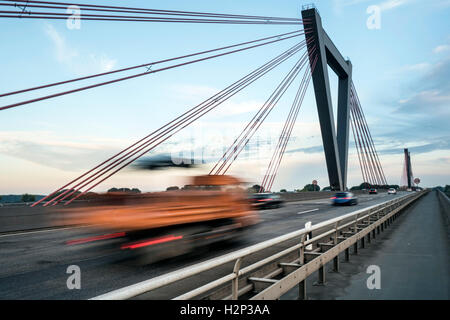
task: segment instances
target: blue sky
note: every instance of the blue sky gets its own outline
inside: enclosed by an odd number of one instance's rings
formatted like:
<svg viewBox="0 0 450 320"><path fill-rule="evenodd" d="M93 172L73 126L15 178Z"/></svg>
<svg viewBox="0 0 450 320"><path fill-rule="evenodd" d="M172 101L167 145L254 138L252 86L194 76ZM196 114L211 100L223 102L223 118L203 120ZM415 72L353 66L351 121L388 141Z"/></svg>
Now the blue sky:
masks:
<svg viewBox="0 0 450 320"><path fill-rule="evenodd" d="M414 173L427 186L450 184L449 124L450 106L449 76L450 72L450 1L388 0L320 0L315 2L326 30L343 55L352 59L353 77L389 182L400 183L404 147L411 148ZM29 192L46 193L53 190L225 87L294 44L296 40L288 41L108 86L11 109L0 113L0 194ZM223 46L295 30L296 26L254 25L222 25L102 22L82 21L80 30L68 30L65 21L0 20L0 92L5 92ZM262 104L295 61L290 60L222 106L192 129L184 131L155 152L189 151L193 140L197 149L212 148L228 144ZM310 85L289 146L274 188L299 188L315 179L324 187L328 182L314 97ZM175 1L108 1L107 5L123 5L148 8L291 17L300 17L302 2L296 1ZM137 187L143 190L159 190L173 184L182 184L181 176L208 172L209 164L193 172L172 171L145 173L126 170L99 186L99 191L113 187ZM231 172L251 182L260 182L271 155L262 149L245 154ZM276 140L295 93L295 88L290 89L251 143L260 145L258 141ZM369 30L365 24L369 16L366 11L371 4L381 7L381 29ZM349 185L361 183L361 177L354 148L350 150ZM0 98L2 106L17 101L18 97ZM337 91L336 76L330 76L332 89ZM19 98L28 99L36 95L24 94ZM45 89L42 94L53 93Z"/></svg>

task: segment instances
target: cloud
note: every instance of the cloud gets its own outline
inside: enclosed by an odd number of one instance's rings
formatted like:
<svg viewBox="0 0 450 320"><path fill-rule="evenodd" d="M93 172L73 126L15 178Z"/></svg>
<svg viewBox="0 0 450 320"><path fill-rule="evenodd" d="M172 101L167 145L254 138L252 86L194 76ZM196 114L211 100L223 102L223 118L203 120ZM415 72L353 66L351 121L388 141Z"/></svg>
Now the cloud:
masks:
<svg viewBox="0 0 450 320"><path fill-rule="evenodd" d="M406 113L429 113L431 112L435 114L449 114L448 109L450 105L450 94L446 92L438 90L431 90L427 91L422 91L407 99L399 100L400 106L397 112Z"/></svg>
<svg viewBox="0 0 450 320"><path fill-rule="evenodd" d="M378 8L379 6L382 11L385 11L393 9L413 2L417 0L388 0L377 4ZM339 11L346 7L353 6L369 2L369 0L334 0L334 4L337 11Z"/></svg>
<svg viewBox="0 0 450 320"><path fill-rule="evenodd" d="M96 72L97 73L112 71L117 64L117 60L109 58L107 55L103 54L90 53L82 54L77 49L70 46L62 35L50 24L46 24L44 30L46 34L50 39L54 47L54 52L56 60L75 74L80 75Z"/></svg>
<svg viewBox="0 0 450 320"><path fill-rule="evenodd" d="M427 153L439 150L450 150L450 136L448 137L443 137L442 139L432 143L429 143L417 146L409 147L409 151L413 154L416 155L420 154ZM388 155L397 155L402 153L404 149L405 148L392 148L390 149L384 149L379 151L379 154Z"/></svg>
<svg viewBox="0 0 450 320"><path fill-rule="evenodd" d="M252 100L235 102L235 101L228 100L218 106L211 115L208 116L208 119L214 119L228 117L255 111L255 112L263 106L264 101L254 101ZM221 91L220 89L199 85L175 85L170 88L173 95L174 91L184 102L189 101L193 103L197 103L205 100Z"/></svg>
<svg viewBox="0 0 450 320"><path fill-rule="evenodd" d="M57 59L60 63L67 64L71 64L74 59L79 56L78 52L68 47L64 38L56 30L52 25L46 23L45 30L47 35L52 41L55 48L55 54Z"/></svg>
<svg viewBox="0 0 450 320"><path fill-rule="evenodd" d="M379 5L382 11L385 11L393 9L401 6L412 2L414 0L389 0L384 2L383 2Z"/></svg>
<svg viewBox="0 0 450 320"><path fill-rule="evenodd" d="M429 70L429 69L432 65L431 64L427 62L422 62L424 63L420 63L413 65L409 65L402 68L402 71L413 72L415 72L420 71L418 72Z"/></svg>
<svg viewBox="0 0 450 320"><path fill-rule="evenodd" d="M433 52L437 54L447 52L450 50L450 45L440 45L436 47L433 51Z"/></svg>
<svg viewBox="0 0 450 320"><path fill-rule="evenodd" d="M220 118L232 116L251 112L256 111L262 107L264 103L260 101L248 101L236 102L228 101L218 106L218 110L214 112L213 118Z"/></svg>
<svg viewBox="0 0 450 320"><path fill-rule="evenodd" d="M100 161L105 159L118 151L117 145L124 145L126 142L114 140L99 140L93 137L87 138L79 142L73 141L67 141L65 137L61 137L46 131L32 131L28 132L14 131L4 131L0 133L0 153L8 156L17 158L48 167L55 168L67 171L76 171L82 169L88 169Z"/></svg>
<svg viewBox="0 0 450 320"><path fill-rule="evenodd" d="M204 99L205 99L215 94L221 90L218 90L218 89L206 86L198 85L177 84L171 86L170 91L174 92L179 95L181 95L183 99L188 98L193 99L191 98L199 99L197 98Z"/></svg>
<svg viewBox="0 0 450 320"><path fill-rule="evenodd" d="M317 145L319 146L315 146L303 148L299 148L286 151L286 153L296 153L300 152L309 154L318 153L323 153L324 151L323 145Z"/></svg>
<svg viewBox="0 0 450 320"><path fill-rule="evenodd" d="M396 113L406 114L413 116L439 117L435 120L441 120L443 116L450 116L450 80L448 76L450 73L450 56L449 56L433 65L430 65L427 70L416 82L412 84L411 91L407 94L408 96L401 99L396 104L397 106Z"/></svg>

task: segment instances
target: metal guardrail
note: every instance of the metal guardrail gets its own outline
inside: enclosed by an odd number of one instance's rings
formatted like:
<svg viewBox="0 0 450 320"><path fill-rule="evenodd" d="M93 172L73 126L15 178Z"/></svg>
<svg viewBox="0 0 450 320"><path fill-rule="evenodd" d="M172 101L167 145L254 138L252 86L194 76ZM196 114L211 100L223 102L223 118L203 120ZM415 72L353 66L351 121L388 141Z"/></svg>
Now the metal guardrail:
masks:
<svg viewBox="0 0 450 320"><path fill-rule="evenodd" d="M445 193L438 189L437 192L438 199L441 205L441 207L443 211L447 226L450 227L450 199Z"/></svg>
<svg viewBox="0 0 450 320"><path fill-rule="evenodd" d="M172 272L92 298L91 300L120 300L132 298L223 265L227 263L234 262L233 272L227 275L175 298L177 300L192 299L200 296L231 283L231 290L230 295L223 298L236 300L242 295L259 287L261 291L251 299L276 299L298 284L303 285L306 278L319 269L319 281L325 279L324 265L334 259L335 268L338 267L338 254L345 251L347 259L350 246L356 244L355 250L357 250L357 240L364 241L364 237L369 234L368 242L370 239L370 231L375 238L375 230L382 231L399 213L402 209L426 193L427 191L418 193L414 193L363 209L293 232L231 253ZM281 264L281 271L291 270L281 280L273 280L267 276L263 278L247 278L251 283L239 289L239 285L243 281L242 277L282 258L298 251L298 257L290 263ZM297 244L282 251L241 269L242 260L252 254L297 238L301 241ZM319 248L312 250L305 249L310 245L331 236L332 241L325 243L319 243ZM314 237L306 238L314 232L325 228L327 230ZM270 273L272 277L280 274L279 270ZM324 247L328 249L323 253L317 252ZM306 260L312 256L311 262ZM343 234L351 237L342 237Z"/></svg>

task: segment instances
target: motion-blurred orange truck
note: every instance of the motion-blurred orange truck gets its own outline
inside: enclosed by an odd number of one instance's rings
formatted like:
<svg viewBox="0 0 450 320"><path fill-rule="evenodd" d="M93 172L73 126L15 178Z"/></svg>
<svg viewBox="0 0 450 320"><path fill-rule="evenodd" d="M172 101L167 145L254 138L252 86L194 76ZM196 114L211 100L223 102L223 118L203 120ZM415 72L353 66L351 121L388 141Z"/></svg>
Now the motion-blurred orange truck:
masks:
<svg viewBox="0 0 450 320"><path fill-rule="evenodd" d="M258 214L251 209L251 205L245 190L239 187L240 180L230 176L197 176L192 179L192 183L187 190L172 191L131 195L120 193L110 193L102 195L102 200L85 207L66 209L65 216L71 217L71 224L86 225L94 226L102 231L101 235L87 238L68 241L69 245L105 242L114 243L114 245L135 254L148 263L183 254L215 242L233 239L241 236L251 227L259 222Z"/></svg>

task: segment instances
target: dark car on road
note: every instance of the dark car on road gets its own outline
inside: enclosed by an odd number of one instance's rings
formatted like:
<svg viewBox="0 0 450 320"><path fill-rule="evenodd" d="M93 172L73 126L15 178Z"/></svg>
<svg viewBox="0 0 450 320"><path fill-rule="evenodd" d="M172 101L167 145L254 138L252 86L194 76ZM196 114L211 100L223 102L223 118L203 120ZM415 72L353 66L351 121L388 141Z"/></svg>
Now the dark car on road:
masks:
<svg viewBox="0 0 450 320"><path fill-rule="evenodd" d="M260 193L256 194L253 194L251 197L252 206L256 209L265 209L278 208L282 206L284 202L279 195L274 194L270 193Z"/></svg>
<svg viewBox="0 0 450 320"><path fill-rule="evenodd" d="M369 194L377 194L377 189L371 188L373 189L369 189Z"/></svg>
<svg viewBox="0 0 450 320"><path fill-rule="evenodd" d="M352 193L348 192L338 192L340 193L336 193L334 197L331 198L333 206L334 205L354 205L358 204L358 200L356 196Z"/></svg>

